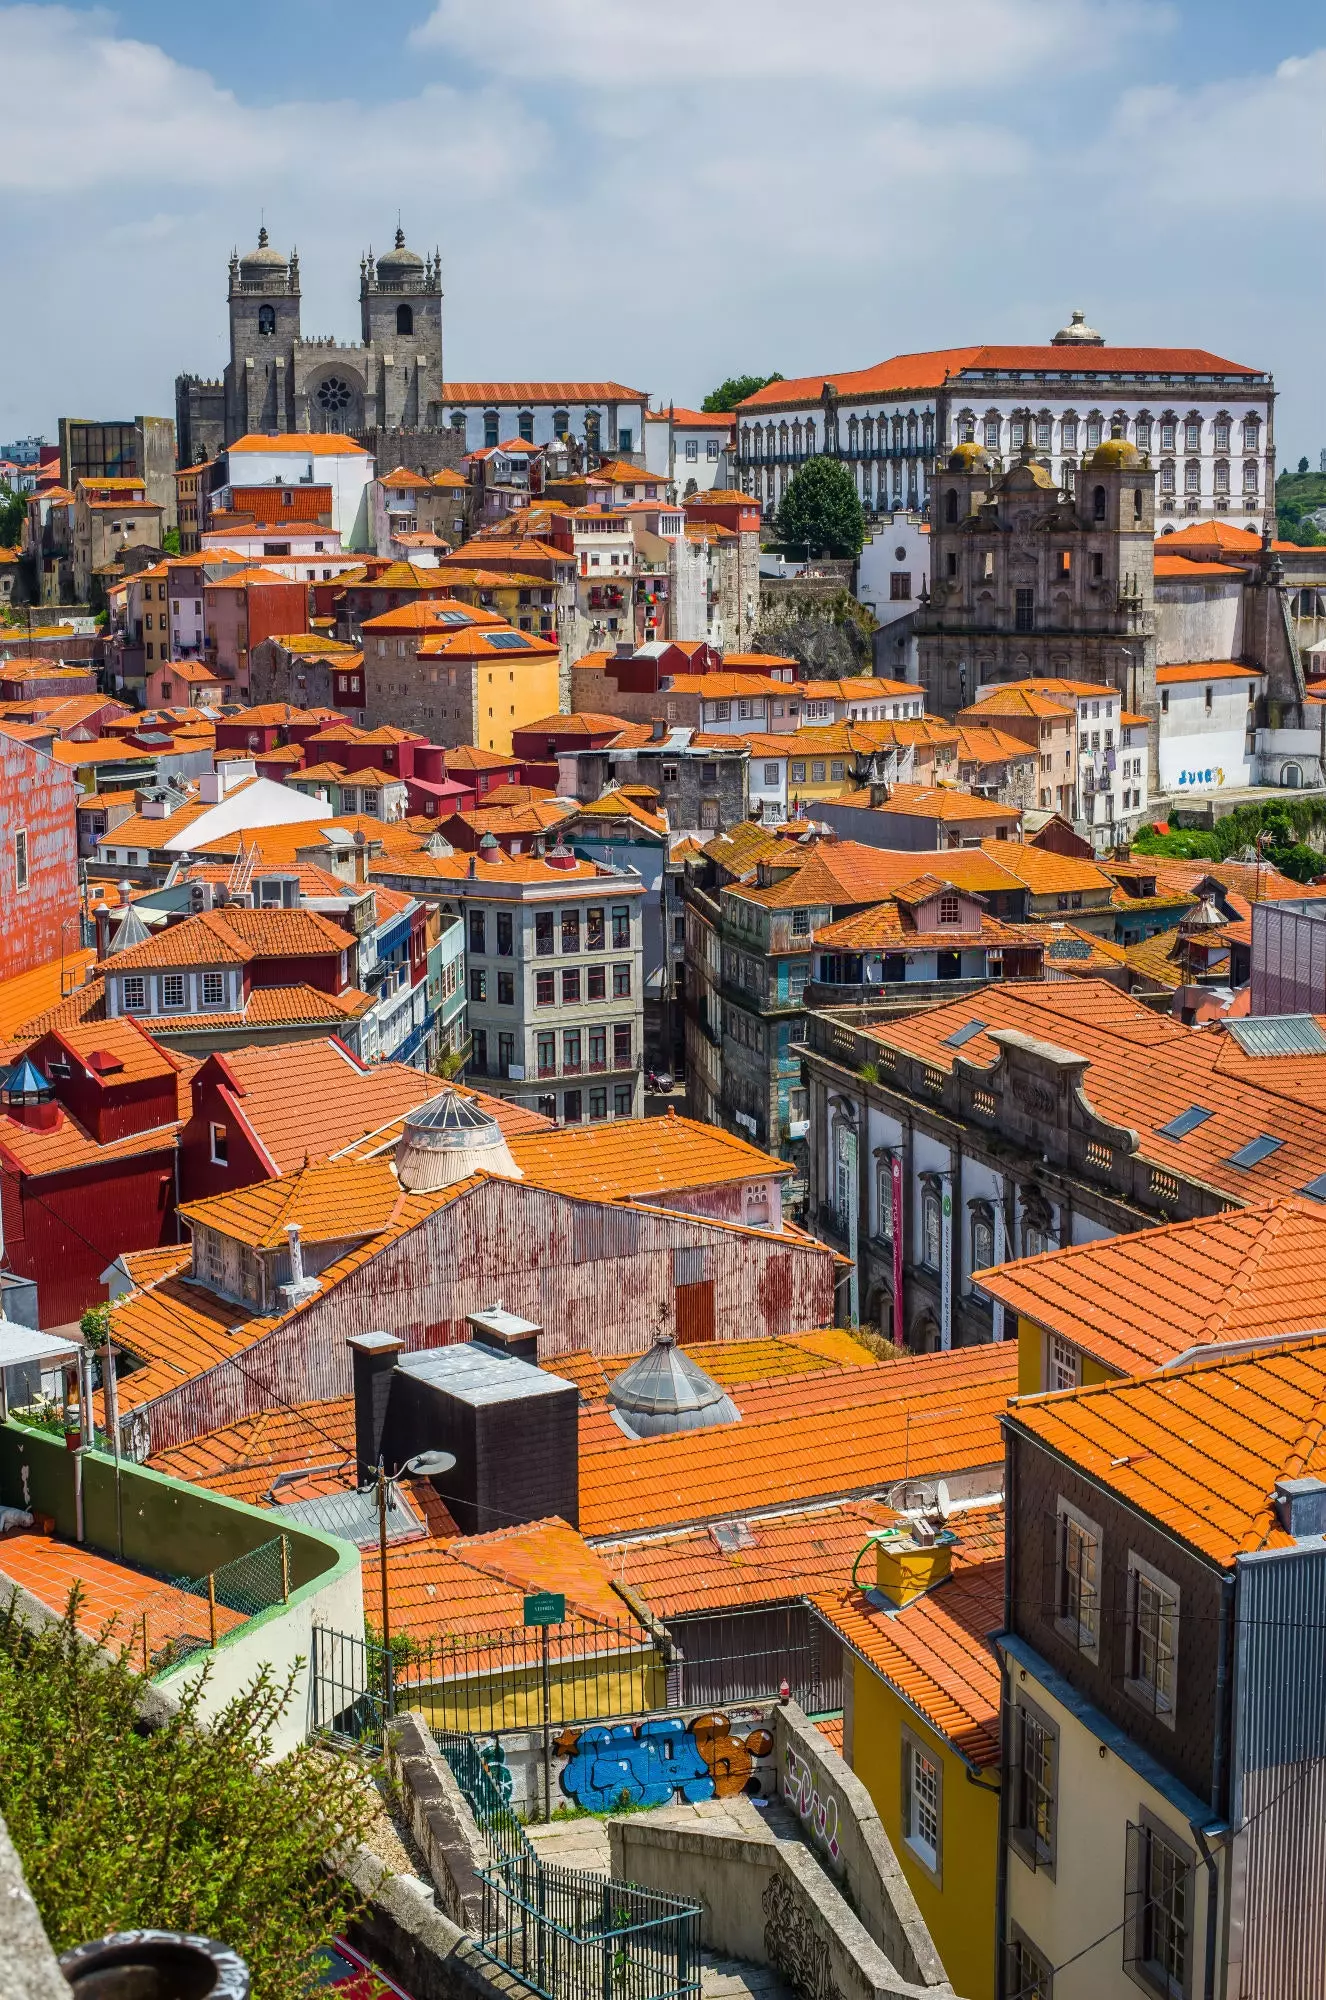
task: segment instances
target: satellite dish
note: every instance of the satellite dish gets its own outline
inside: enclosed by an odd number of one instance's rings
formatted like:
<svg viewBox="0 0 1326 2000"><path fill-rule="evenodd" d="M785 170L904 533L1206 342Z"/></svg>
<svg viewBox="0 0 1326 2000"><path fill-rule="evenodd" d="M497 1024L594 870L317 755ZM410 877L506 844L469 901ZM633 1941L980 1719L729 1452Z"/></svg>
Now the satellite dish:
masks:
<svg viewBox="0 0 1326 2000"><path fill-rule="evenodd" d="M937 1484L936 1499L937 1510L942 1521L947 1521L952 1510L952 1502L950 1492L946 1481L941 1478Z"/></svg>
<svg viewBox="0 0 1326 2000"><path fill-rule="evenodd" d="M353 844L357 847L363 847L366 843L366 838L362 829L356 829L353 836Z"/></svg>

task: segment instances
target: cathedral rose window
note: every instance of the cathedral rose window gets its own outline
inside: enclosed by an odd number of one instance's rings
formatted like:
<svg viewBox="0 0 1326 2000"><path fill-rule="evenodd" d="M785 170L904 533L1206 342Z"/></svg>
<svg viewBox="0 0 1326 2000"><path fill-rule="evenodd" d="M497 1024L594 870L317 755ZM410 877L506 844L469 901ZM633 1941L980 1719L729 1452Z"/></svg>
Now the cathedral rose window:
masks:
<svg viewBox="0 0 1326 2000"><path fill-rule="evenodd" d="M341 412L348 408L352 399L352 392L350 386L340 378L332 377L323 381L317 388L316 399L320 408L328 412Z"/></svg>

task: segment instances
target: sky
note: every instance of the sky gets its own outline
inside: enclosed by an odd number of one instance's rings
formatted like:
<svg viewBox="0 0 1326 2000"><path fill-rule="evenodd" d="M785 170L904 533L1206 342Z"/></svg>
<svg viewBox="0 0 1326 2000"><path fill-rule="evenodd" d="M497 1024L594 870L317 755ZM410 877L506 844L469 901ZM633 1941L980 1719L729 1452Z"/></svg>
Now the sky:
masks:
<svg viewBox="0 0 1326 2000"><path fill-rule="evenodd" d="M410 244L443 257L445 366L450 379L616 379L666 402L694 403L729 372L839 373L898 353L985 341L1044 341L1079 306L1113 344L1195 345L1275 373L1280 464L1326 448L1326 373L1323 369L1326 9L1313 0L912 0L399 0L381 10L348 0L128 0L116 10L0 3L7 125L0 172L0 442L38 430L54 440L59 415L172 414L175 373L219 374L226 358L226 265L232 246L251 247L263 218L277 248L300 250L304 331L357 339L360 254L389 247L399 215Z"/></svg>

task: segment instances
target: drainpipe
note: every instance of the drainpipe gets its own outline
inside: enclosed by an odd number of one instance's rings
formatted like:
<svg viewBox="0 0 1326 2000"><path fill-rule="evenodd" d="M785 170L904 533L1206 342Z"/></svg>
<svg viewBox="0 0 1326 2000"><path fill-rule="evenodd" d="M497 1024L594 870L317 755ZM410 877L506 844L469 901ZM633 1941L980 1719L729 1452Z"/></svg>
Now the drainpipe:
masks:
<svg viewBox="0 0 1326 2000"><path fill-rule="evenodd" d="M1231 1660L1236 1582L1235 1573L1222 1577L1215 1701L1215 1724L1209 1804L1213 1813L1220 1815L1227 1779L1232 1677ZM1216 1992L1219 1873L1217 1858L1206 1838L1204 1828L1192 1827L1207 1873L1207 1902L1204 1975L1204 2000L1215 2000Z"/></svg>
<svg viewBox="0 0 1326 2000"><path fill-rule="evenodd" d="M996 1947L995 1992L1005 1989L1002 1973L1007 1923L1008 1830L1011 1790L1013 1662L1006 1653L1002 1659L1002 1673L1007 1676L1007 1691L1001 1703L1001 1779L999 1798L998 1858L996 1880ZM1003 1629L1006 1634L1013 1630L1014 1593L1012 1557L1017 1547L1015 1457L1012 1440L1005 1432L1004 1520L1014 1526L1008 1543L1009 1557L1004 1566L1003 1611Z"/></svg>

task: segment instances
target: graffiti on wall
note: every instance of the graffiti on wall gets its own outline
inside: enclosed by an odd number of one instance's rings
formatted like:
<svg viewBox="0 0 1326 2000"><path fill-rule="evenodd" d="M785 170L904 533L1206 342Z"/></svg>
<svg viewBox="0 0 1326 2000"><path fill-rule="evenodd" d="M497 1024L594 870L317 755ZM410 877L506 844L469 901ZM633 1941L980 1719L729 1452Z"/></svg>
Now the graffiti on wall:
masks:
<svg viewBox="0 0 1326 2000"><path fill-rule="evenodd" d="M842 2000L841 1991L834 1980L828 1944L817 1930L812 1916L781 1873L773 1873L762 1895L762 1910L766 1920L764 1935L767 1962L779 1971L802 2000Z"/></svg>
<svg viewBox="0 0 1326 2000"><path fill-rule="evenodd" d="M799 1753L789 1740L785 1747L782 1787L785 1798L815 1839L821 1843L832 1860L837 1861L840 1855L839 1840L840 1811L837 1797L828 1788L811 1763Z"/></svg>
<svg viewBox="0 0 1326 2000"><path fill-rule="evenodd" d="M563 1793L577 1805L591 1812L609 1812L625 1804L657 1806L728 1796L741 1791L762 1791L760 1767L773 1751L773 1735L763 1727L735 1735L726 1714L708 1714L686 1722L674 1717L651 1718L638 1723L564 1730L555 1745L565 1761L558 1777Z"/></svg>

